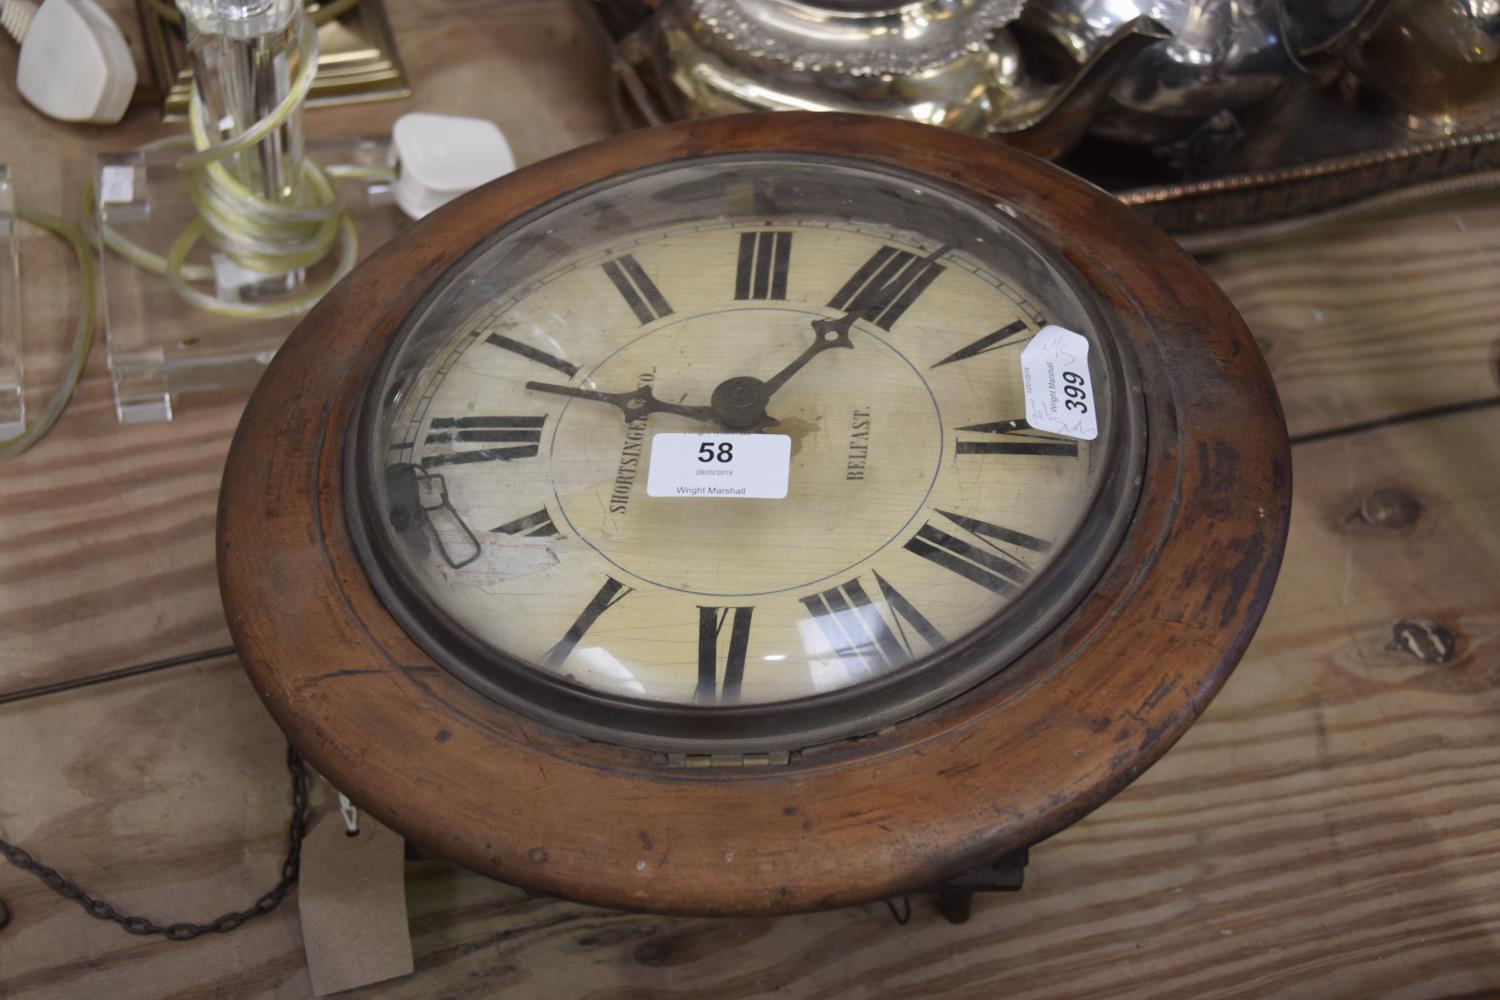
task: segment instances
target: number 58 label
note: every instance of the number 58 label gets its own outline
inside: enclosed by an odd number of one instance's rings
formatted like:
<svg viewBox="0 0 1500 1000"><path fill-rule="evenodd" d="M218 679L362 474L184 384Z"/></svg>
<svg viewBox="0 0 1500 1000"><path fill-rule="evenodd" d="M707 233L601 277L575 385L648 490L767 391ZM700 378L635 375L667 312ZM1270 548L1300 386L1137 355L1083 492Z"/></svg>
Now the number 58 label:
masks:
<svg viewBox="0 0 1500 1000"><path fill-rule="evenodd" d="M765 434L659 433L652 437L646 494L653 497L737 498L745 499L781 499L787 495L788 489L791 438L786 435Z"/></svg>

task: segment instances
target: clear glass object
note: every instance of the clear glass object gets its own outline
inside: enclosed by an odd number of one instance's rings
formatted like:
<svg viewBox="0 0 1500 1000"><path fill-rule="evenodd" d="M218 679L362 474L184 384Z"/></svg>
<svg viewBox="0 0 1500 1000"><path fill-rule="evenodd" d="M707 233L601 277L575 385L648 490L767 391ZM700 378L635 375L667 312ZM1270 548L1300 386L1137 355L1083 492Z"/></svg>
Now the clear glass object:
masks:
<svg viewBox="0 0 1500 1000"><path fill-rule="evenodd" d="M272 113L287 96L300 69L298 37L301 0L180 0L197 95L203 100L205 125L213 143L235 138ZM231 155L221 162L252 192L274 203L297 204L301 199L301 169L305 152L301 110L299 106L273 131L253 147ZM307 278L301 268L276 274L256 273L230 249L214 258L218 296L238 302L281 297L295 292Z"/></svg>
<svg viewBox="0 0 1500 1000"><path fill-rule="evenodd" d="M0 164L0 438L14 437L24 429L25 417L23 344L19 295L18 225L15 194L8 165Z"/></svg>
<svg viewBox="0 0 1500 1000"><path fill-rule="evenodd" d="M298 317L249 319L227 316L186 303L162 276L109 249L101 250L102 300L116 413L121 422L171 420L173 393L253 384ZM208 141L214 144L237 137L272 114L292 90L301 70L301 0L182 0L182 10ZM177 167L182 148L146 149L97 157L95 179L99 225L142 248L163 257L200 213L193 197L192 178ZM228 223L215 224L187 261L194 268L209 262L214 296L223 303L269 305L329 282L342 250L337 242L319 263L278 272L273 268L307 233L276 229L253 234L236 223L244 209L236 208ZM219 161L233 179L266 202L312 208L316 197L304 182L303 163L309 155L321 164L389 171L388 140L359 137L306 144L299 107L258 143ZM333 181L341 203L355 225L362 253L389 239L401 223L386 180L348 179ZM196 175L203 186L213 183L209 170Z"/></svg>
<svg viewBox="0 0 1500 1000"><path fill-rule="evenodd" d="M900 172L832 160L722 156L634 173L539 210L463 258L398 332L365 399L351 503L361 551L388 607L439 662L486 693L571 725L695 733L711 723L789 732L798 713L824 713L810 728L858 727L936 697L967 672L999 669L1073 606L1128 508L1135 403L1122 392L1118 353L1066 266L1007 215ZM710 475L724 439L749 431L789 437L789 487L784 499L648 493L663 434L707 434ZM1060 324L1087 337L1100 436L1083 440L1031 429L1019 355L1045 324Z"/></svg>
<svg viewBox="0 0 1500 1000"><path fill-rule="evenodd" d="M164 278L107 249L101 249L99 261L108 358L117 416L122 423L171 420L174 393L251 386L300 318L244 319L215 315L183 302ZM98 219L122 235L156 253L164 254L196 215L185 174L176 167L180 148L99 155L94 169ZM395 205L389 181L347 179L335 181L340 197L358 232L361 257L370 253L398 231L406 220ZM390 146L386 138L354 137L309 143L307 153L321 163L383 168L389 164ZM337 248L308 273L308 281L322 282L335 270Z"/></svg>

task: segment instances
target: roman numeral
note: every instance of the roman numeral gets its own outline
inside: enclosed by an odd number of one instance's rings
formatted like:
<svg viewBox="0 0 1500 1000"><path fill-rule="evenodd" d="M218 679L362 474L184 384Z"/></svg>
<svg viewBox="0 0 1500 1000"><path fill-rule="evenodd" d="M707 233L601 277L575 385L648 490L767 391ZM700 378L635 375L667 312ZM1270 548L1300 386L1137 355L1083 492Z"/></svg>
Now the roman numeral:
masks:
<svg viewBox="0 0 1500 1000"><path fill-rule="evenodd" d="M735 300L785 300L787 293L787 280L793 233L784 231L743 232L740 237L736 277Z"/></svg>
<svg viewBox="0 0 1500 1000"><path fill-rule="evenodd" d="M735 704L738 700L743 679L753 607L724 608L699 606L699 628L698 681L693 700L699 704ZM718 638L726 619L730 619L732 611L732 616L722 690L720 694L717 684L718 652Z"/></svg>
<svg viewBox="0 0 1500 1000"><path fill-rule="evenodd" d="M925 258L888 246L883 246L844 284L829 303L830 307L847 312L862 313L867 320L888 331L918 297L945 269L935 261L950 248L944 246Z"/></svg>
<svg viewBox="0 0 1500 1000"><path fill-rule="evenodd" d="M1031 570L1019 557L995 544L1000 541L1013 548L1021 548L1036 552L1047 552L1051 547L1051 543L1031 535L939 509L939 514L970 533L993 552L976 546L926 522L904 547L909 551L1003 596L1012 596L1029 577Z"/></svg>
<svg viewBox="0 0 1500 1000"><path fill-rule="evenodd" d="M671 314L673 310L631 254L605 262L602 266L605 273L627 303L639 321L643 325Z"/></svg>
<svg viewBox="0 0 1500 1000"><path fill-rule="evenodd" d="M930 366L934 368L977 356L990 351L1026 342L1027 338L1011 339L1017 334L1028 332L1028 327L1024 321L1018 320L982 337Z"/></svg>
<svg viewBox="0 0 1500 1000"><path fill-rule="evenodd" d="M543 657L544 664L554 669L560 667L586 633L604 612L630 593L633 589L608 576L606 581L563 636Z"/></svg>
<svg viewBox="0 0 1500 1000"><path fill-rule="evenodd" d="M1033 430L1023 418L958 427L958 431L995 435L1000 440L974 440L956 439L956 454L994 454L1069 457L1078 458L1078 443L1037 436L1041 433Z"/></svg>
<svg viewBox="0 0 1500 1000"><path fill-rule="evenodd" d="M426 456L420 460L424 469L447 465L475 463L485 461L506 461L537 456L545 416L473 416L456 418L434 418L429 425L429 433L425 441L426 446L470 443L507 444L511 446L465 450L449 450L439 454Z"/></svg>
<svg viewBox="0 0 1500 1000"><path fill-rule="evenodd" d="M871 599L857 577L839 586L800 599L838 656L856 677L865 677L900 666L913 658L914 652L903 622L907 624L933 649L945 642L939 630L878 573L872 573L889 614L889 619Z"/></svg>
<svg viewBox="0 0 1500 1000"><path fill-rule="evenodd" d="M490 530L494 532L527 537L552 537L557 535L558 531L545 507L535 512L517 518Z"/></svg>
<svg viewBox="0 0 1500 1000"><path fill-rule="evenodd" d="M531 360L563 373L571 378L579 372L577 366L544 351L494 332L485 339L487 343Z"/></svg>

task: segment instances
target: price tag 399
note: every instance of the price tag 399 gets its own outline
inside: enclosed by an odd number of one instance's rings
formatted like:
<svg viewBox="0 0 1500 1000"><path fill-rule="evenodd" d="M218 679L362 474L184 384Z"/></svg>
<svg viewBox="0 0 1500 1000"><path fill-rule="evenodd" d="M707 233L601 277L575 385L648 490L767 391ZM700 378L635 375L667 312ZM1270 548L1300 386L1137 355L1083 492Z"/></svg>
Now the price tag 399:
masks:
<svg viewBox="0 0 1500 1000"><path fill-rule="evenodd" d="M646 494L653 497L775 499L785 498L788 491L791 438L787 435L765 434L661 433L652 437Z"/></svg>
<svg viewBox="0 0 1500 1000"><path fill-rule="evenodd" d="M1057 325L1048 325L1036 334L1022 352L1021 363L1027 422L1034 429L1092 441L1098 434L1096 406L1088 363L1088 340L1081 335Z"/></svg>

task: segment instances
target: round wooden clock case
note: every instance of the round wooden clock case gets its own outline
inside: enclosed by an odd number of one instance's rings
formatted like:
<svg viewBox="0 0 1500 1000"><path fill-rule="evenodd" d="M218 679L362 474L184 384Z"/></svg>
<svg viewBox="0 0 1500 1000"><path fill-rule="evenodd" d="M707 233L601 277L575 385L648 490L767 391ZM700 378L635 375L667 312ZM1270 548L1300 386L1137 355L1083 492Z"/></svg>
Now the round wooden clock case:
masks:
<svg viewBox="0 0 1500 1000"><path fill-rule="evenodd" d="M1291 489L1287 436L1269 375L1252 339L1226 299L1181 249L1108 196L1045 163L990 143L919 125L862 117L784 113L687 122L610 139L511 174L428 216L359 267L315 308L279 352L249 404L229 456L219 508L219 570L230 629L255 688L297 749L350 798L419 845L477 871L539 891L617 908L679 913L766 914L854 904L932 885L1040 841L1106 801L1163 754L1201 712L1241 656L1266 606L1285 542ZM661 712L662 728L616 726L609 712L569 714L568 705L611 702L591 692L564 691L557 703L481 683L421 624L370 550L380 537L364 529L357 438L389 345L480 244L583 189L652 168L748 154L835 161L914 176L1013 220L1064 267L1118 356L1115 392L1132 414L1132 456L1080 583L1001 663L985 656L999 640L956 642L923 690L885 698L867 730L788 706L785 730L765 722L776 706L706 707L701 719L730 719L719 747L691 705Z"/></svg>

